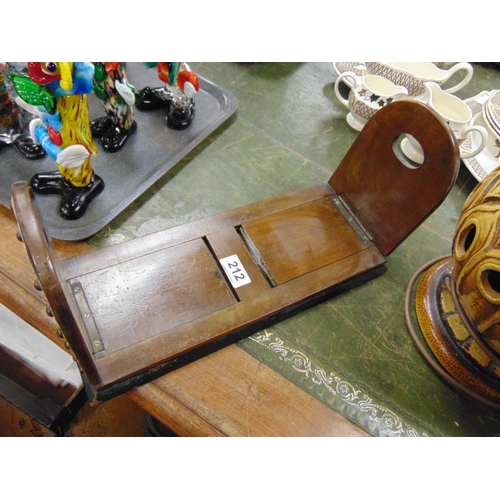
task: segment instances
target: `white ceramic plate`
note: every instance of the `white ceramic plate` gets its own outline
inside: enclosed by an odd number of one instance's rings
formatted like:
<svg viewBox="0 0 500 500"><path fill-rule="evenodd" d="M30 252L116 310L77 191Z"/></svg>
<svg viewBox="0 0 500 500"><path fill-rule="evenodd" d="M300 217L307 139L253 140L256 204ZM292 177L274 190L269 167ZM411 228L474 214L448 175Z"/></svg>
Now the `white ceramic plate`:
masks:
<svg viewBox="0 0 500 500"><path fill-rule="evenodd" d="M483 180L491 172L500 165L500 159L495 157L495 153L491 151L486 147L482 152L475 156L467 159L462 159L462 161L474 177L479 181ZM484 91L477 95L464 101L470 108L473 116L472 123L474 123L477 116L481 114L482 105L487 101L490 95L490 91ZM469 134L462 144L460 149L467 151L473 151L475 147L475 134Z"/></svg>
<svg viewBox="0 0 500 500"><path fill-rule="evenodd" d="M486 117L491 127L496 133L500 135L500 91L496 90L490 91L490 96L484 109Z"/></svg>

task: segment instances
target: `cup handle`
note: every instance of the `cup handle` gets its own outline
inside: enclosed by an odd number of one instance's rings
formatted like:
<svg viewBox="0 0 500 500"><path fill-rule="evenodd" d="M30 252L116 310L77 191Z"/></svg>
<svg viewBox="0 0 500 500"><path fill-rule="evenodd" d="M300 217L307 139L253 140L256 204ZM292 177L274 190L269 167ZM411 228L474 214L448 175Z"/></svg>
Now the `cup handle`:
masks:
<svg viewBox="0 0 500 500"><path fill-rule="evenodd" d="M339 101L346 107L350 109L348 100L343 97L339 91L339 87L340 83L344 80L351 80L350 86L353 87L358 85L359 81L357 75L353 72L347 71L339 75L339 76L335 81L334 88L335 94Z"/></svg>
<svg viewBox="0 0 500 500"><path fill-rule="evenodd" d="M479 125L475 125L464 129L463 134L464 139L470 133L478 132L481 138L480 144L476 147L474 151L470 152L464 152L461 148L461 158L465 159L473 157L479 154L484 148L487 142L488 138L488 134L486 130L483 126Z"/></svg>
<svg viewBox="0 0 500 500"><path fill-rule="evenodd" d="M464 87L469 83L472 78L473 74L473 68L471 64L466 62L456 63L452 68L451 67L448 71L449 74L447 80L453 75L459 71L464 70L466 71L465 78L454 86L449 88L444 88L442 89L451 94L456 92Z"/></svg>
<svg viewBox="0 0 500 500"><path fill-rule="evenodd" d="M406 88L392 95L392 99L394 100L407 98L408 96L408 91Z"/></svg>

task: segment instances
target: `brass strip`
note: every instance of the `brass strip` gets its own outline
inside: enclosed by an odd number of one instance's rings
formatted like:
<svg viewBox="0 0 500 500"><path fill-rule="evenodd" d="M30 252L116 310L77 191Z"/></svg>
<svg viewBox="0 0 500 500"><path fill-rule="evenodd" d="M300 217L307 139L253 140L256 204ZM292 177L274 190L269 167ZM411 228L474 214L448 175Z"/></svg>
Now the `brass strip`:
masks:
<svg viewBox="0 0 500 500"><path fill-rule="evenodd" d="M372 241L373 237L366 229L357 217L356 217L347 204L339 195L333 195L332 199L336 207L339 211L344 217L347 222L360 238L366 241Z"/></svg>
<svg viewBox="0 0 500 500"><path fill-rule="evenodd" d="M247 233L244 227L240 225L235 228L242 240L254 262L271 287L276 287L277 284L270 270L261 255L258 249L254 243L251 238Z"/></svg>
<svg viewBox="0 0 500 500"><path fill-rule="evenodd" d="M80 324L81 324L84 335L85 333L90 344L90 348L93 354L94 354L104 351L104 345L96 325L82 286L78 280L74 280L69 283L73 297L80 313Z"/></svg>

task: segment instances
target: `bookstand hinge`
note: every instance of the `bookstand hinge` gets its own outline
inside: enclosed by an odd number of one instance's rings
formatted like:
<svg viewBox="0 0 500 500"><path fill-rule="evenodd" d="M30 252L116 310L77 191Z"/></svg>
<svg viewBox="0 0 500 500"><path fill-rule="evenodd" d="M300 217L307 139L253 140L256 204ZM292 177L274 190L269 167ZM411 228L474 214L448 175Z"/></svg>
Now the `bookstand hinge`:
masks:
<svg viewBox="0 0 500 500"><path fill-rule="evenodd" d="M363 225L359 219L352 211L344 200L338 195L334 195L333 200L338 210L342 213L346 220L359 237L367 241L373 241L373 237L367 229Z"/></svg>
<svg viewBox="0 0 500 500"><path fill-rule="evenodd" d="M86 335L92 352L94 355L105 350L104 345L96 325L81 283L77 280L73 280L69 284L74 299L80 313L80 321L83 333Z"/></svg>

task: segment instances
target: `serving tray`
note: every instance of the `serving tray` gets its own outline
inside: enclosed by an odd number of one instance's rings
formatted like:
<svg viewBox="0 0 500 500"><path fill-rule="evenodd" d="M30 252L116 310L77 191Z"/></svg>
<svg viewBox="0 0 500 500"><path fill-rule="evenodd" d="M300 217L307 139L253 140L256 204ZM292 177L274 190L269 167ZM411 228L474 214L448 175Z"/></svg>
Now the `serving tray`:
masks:
<svg viewBox="0 0 500 500"><path fill-rule="evenodd" d="M190 127L185 130L170 130L166 124L166 114L164 110L142 111L135 109L134 114L138 127L137 132L131 136L123 149L115 153L104 152L97 139L98 154L92 161L93 169L105 182L105 191L93 201L82 219L70 221L63 219L58 212L60 197L56 195L36 196L45 229L50 237L65 240L80 240L91 236L100 230L174 166L188 153L207 137L234 113L237 107L237 99L233 94L198 75L200 88L195 98L195 116ZM47 157L40 160L26 160L13 145L0 151L0 204L10 207L11 187L15 181L28 181L35 173L56 170L56 164ZM156 70L147 69L143 63L127 63L127 78L139 90L146 86L160 87L162 83L157 76ZM89 95L89 103L91 119L106 115L102 105L94 95Z"/></svg>

